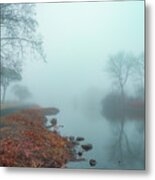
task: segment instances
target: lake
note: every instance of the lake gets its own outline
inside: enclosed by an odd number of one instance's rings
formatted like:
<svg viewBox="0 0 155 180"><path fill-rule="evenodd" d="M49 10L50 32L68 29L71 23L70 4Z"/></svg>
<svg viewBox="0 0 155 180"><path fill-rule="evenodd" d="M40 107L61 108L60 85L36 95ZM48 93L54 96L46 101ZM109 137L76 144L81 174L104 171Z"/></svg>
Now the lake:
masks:
<svg viewBox="0 0 155 180"><path fill-rule="evenodd" d="M127 151L126 145L124 139L124 144L123 148L124 154L123 160L120 164L117 154L118 148L114 149L114 145L117 140L119 136L119 123L112 123L107 120L101 115L100 111L92 112L88 113L88 111L84 111L79 108L74 108L68 105L69 106L61 106L59 114L55 116L58 120L58 124L65 126L60 129L60 134L64 136L76 136L74 137L81 136L86 139L80 144L85 144L90 143L93 145L93 149L90 151L84 153L83 157L85 157L87 161L74 162L70 162L67 164L67 168L86 168L109 169L144 169L144 121L140 120L129 120L125 122L124 130L127 136L131 150L132 150L132 155ZM97 162L96 166L92 167L88 164L90 159L95 159ZM112 154L111 150L115 150ZM51 117L47 118L51 120Z"/></svg>

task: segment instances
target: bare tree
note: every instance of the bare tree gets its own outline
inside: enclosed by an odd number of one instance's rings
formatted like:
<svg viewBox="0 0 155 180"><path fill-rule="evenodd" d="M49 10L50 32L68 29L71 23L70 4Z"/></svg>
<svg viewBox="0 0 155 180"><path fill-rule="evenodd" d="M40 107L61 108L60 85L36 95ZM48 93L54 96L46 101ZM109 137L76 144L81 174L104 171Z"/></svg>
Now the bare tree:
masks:
<svg viewBox="0 0 155 180"><path fill-rule="evenodd" d="M17 75L18 79L20 74L21 74L22 69L23 61L32 57L36 58L36 59L40 58L45 60L45 56L43 51L43 47L42 45L43 43L38 33L37 32L37 28L38 24L36 20L35 5L33 4L23 4L25 3L17 4L7 4L3 3L1 4L0 5L0 43L1 49L0 53L1 67L0 74L3 78L3 84L2 82L1 85L1 90L2 88L4 93L3 95L3 99L4 101L7 86L9 85L8 80L9 82L13 80L14 80L15 74ZM13 79L11 79L10 74L14 74Z"/></svg>
<svg viewBox="0 0 155 180"><path fill-rule="evenodd" d="M133 79L136 91L136 96L140 97L140 98L144 99L144 72L145 74L144 69L145 71L144 66L144 61L145 63L144 58L144 53L142 52L136 59L134 69L134 73L133 71L134 76Z"/></svg>
<svg viewBox="0 0 155 180"><path fill-rule="evenodd" d="M107 69L108 67L108 72L112 78L114 83L115 83L117 87L121 93L122 96L124 93L124 89L127 82L129 78L132 74L133 68L135 63L136 57L130 53L120 52L116 54L109 57L108 64Z"/></svg>
<svg viewBox="0 0 155 180"><path fill-rule="evenodd" d="M116 54L109 57L107 65L108 71L113 80L113 82L117 88L118 91L120 95L118 96L120 99L119 101L120 103L116 105L121 107L119 107L120 111L119 115L120 121L120 131L119 135L118 140L116 143L116 146L119 152L119 162L122 162L123 158L123 150L124 142L126 143L126 147L130 153L131 151L127 136L124 130L125 116L125 87L127 83L133 72L133 67L135 66L135 62L136 58L133 54L130 53L120 52Z"/></svg>
<svg viewBox="0 0 155 180"><path fill-rule="evenodd" d="M21 65L22 65L21 61L29 54L38 55L40 55L41 58L45 59L44 52L43 53L42 43L43 43L37 32L37 28L38 24L35 18L35 5L33 4L25 4L21 3L23 4L0 4L0 15L1 43L1 52L0 56L2 65L16 70L17 71L21 70Z"/></svg>
<svg viewBox="0 0 155 180"><path fill-rule="evenodd" d="M16 81L20 81L22 78L20 73L15 71L16 70L8 68L2 67L1 66L0 72L1 70L0 74L1 74L0 82L1 84L2 100L3 104L5 102L5 98L7 89L10 84L11 83Z"/></svg>

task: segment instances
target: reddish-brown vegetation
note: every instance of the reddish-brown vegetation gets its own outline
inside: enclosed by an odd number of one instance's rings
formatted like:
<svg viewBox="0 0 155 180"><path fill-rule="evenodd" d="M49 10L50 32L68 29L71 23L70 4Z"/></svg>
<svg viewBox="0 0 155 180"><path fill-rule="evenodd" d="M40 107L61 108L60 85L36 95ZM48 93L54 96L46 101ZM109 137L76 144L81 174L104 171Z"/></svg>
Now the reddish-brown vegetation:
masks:
<svg viewBox="0 0 155 180"><path fill-rule="evenodd" d="M37 108L32 109L24 110L20 112L12 114L7 116L1 117L0 140L0 166L21 167L51 167L58 168L62 167L70 160L74 159L74 155L72 152L73 145L70 141L56 133L49 131L44 127L44 123L43 121L44 117L45 109Z"/></svg>

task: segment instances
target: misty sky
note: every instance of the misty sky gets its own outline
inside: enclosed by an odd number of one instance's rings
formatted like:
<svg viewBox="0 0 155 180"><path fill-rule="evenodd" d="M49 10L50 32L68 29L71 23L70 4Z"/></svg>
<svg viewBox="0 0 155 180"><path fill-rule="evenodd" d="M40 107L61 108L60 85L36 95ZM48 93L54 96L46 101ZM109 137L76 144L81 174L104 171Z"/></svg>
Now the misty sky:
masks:
<svg viewBox="0 0 155 180"><path fill-rule="evenodd" d="M85 93L90 89L106 90L109 87L110 83L105 72L105 65L109 55L114 54L120 51L132 52L136 55L144 51L144 1L125 1L125 2L75 3L47 3L37 4L37 20L39 24L38 31L42 35L44 43L44 48L47 58L47 63L40 61L28 61L25 65L23 71L23 80L21 83L26 85L31 91L36 102L49 105L51 104L55 105L59 105L60 101L64 101L81 93Z"/></svg>

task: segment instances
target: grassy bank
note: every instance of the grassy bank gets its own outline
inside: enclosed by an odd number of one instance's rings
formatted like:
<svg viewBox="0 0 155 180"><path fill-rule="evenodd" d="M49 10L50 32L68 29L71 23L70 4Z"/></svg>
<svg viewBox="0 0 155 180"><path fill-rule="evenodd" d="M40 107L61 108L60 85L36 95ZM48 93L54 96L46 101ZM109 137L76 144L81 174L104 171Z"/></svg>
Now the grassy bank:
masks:
<svg viewBox="0 0 155 180"><path fill-rule="evenodd" d="M32 109L23 110L6 116L1 116L0 135L0 166L21 167L48 167L59 168L63 167L69 161L74 159L74 154L72 153L73 145L68 139L63 137L56 133L50 131L44 127L44 117L45 113L51 109L36 108Z"/></svg>

